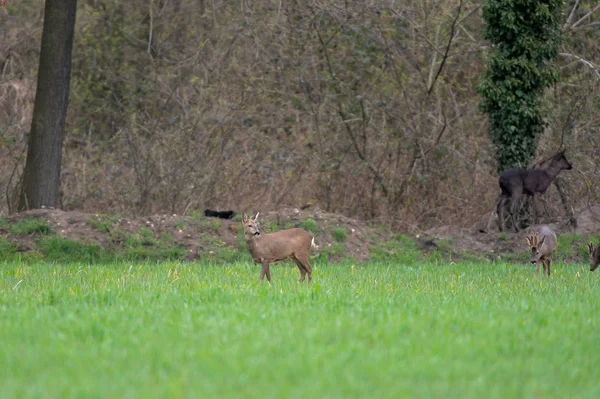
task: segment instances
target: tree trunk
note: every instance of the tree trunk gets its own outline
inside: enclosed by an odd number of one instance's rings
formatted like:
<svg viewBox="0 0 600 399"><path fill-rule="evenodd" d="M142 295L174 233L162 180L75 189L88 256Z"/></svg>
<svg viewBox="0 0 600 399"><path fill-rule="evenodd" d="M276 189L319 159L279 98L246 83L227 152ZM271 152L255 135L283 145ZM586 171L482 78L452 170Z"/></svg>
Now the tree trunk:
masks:
<svg viewBox="0 0 600 399"><path fill-rule="evenodd" d="M59 202L60 176L65 122L69 96L72 52L77 0L46 0L36 95L34 106L31 130L29 136L27 157L18 208L19 211L44 207L57 207Z"/></svg>

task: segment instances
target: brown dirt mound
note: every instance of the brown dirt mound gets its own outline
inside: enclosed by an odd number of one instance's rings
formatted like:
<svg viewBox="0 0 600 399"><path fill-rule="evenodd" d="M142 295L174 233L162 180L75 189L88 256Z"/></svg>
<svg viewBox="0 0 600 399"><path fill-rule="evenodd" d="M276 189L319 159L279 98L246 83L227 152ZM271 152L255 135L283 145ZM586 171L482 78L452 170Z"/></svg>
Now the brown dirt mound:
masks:
<svg viewBox="0 0 600 399"><path fill-rule="evenodd" d="M37 234L12 234L10 226L29 218L42 218L53 231L60 236L71 240L97 244L104 248L121 244L128 234L139 234L141 230L149 231L155 239L165 233L178 246L188 252L188 261L212 254L220 248L229 247L235 251L246 251L240 221L199 216L155 215L139 218L130 218L52 209L39 209L12 215L5 218L6 223L0 229L0 237L9 238L18 246L20 252L36 251ZM288 208L273 212L260 212L259 223L265 232L295 227L313 228L319 249L315 254L324 253L333 262L349 257L363 263L369 260L371 248L380 246L393 238L394 234L388 231L371 227L361 221L337 214L324 212L318 208L306 210ZM492 228L486 232L482 229L465 229L449 226L443 226L426 231L413 237L419 249L424 253L434 250L438 250L456 261L468 256L483 260L509 259L513 255L528 253L524 238L528 231L524 230L519 233L499 233ZM576 230L567 224L549 224L559 234L574 233L587 235L600 232L600 224L596 218L600 213L600 206L585 211L578 217ZM576 254L564 261L585 262L584 257ZM573 245L581 244L586 240L585 236L575 241Z"/></svg>
<svg viewBox="0 0 600 399"><path fill-rule="evenodd" d="M189 252L189 260L212 254L217 248L226 246L245 251L242 238L241 223L230 219L208 218L201 216L155 215L139 218L124 218L99 214L91 214L74 211L65 211L54 209L38 209L15 214L5 218L8 226L18 223L29 218L42 218L53 232L64 238L76 241L98 244L106 249L111 243L119 245L126 235L139 233L143 229L151 232L155 239L166 233L172 238L174 243ZM295 227L304 227L307 220L312 219L319 251L330 254L330 259L337 260L350 256L360 262L366 262L369 256L370 247L387 240L387 235L356 220L342 215L327 213L318 209L312 210L284 209L276 212L261 212L259 222L266 232L280 229ZM10 230L7 226L0 234L5 237L10 236L11 240L19 247L19 251L24 252L35 250L36 234L10 234ZM342 230L346 233L343 242L334 238L335 230ZM338 254L328 250L337 246ZM344 251L338 250L341 245Z"/></svg>

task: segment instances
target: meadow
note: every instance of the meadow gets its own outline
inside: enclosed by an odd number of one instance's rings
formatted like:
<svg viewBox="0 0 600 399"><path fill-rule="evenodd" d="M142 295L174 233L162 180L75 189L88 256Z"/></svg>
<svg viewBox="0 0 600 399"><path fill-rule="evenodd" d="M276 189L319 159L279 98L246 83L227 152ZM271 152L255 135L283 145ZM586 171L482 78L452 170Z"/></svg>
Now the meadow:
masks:
<svg viewBox="0 0 600 399"><path fill-rule="evenodd" d="M259 266L246 263L220 264L166 262L156 263L125 262L103 265L67 264L32 264L11 261L0 265L0 398L308 398L518 398L600 398L597 368L600 363L599 324L600 275L588 272L587 265L554 265L552 277L534 279L534 268L516 264L430 263L399 264L382 262L364 265L315 263L313 284L298 285L298 269L288 264L272 266L273 284L259 284Z"/></svg>

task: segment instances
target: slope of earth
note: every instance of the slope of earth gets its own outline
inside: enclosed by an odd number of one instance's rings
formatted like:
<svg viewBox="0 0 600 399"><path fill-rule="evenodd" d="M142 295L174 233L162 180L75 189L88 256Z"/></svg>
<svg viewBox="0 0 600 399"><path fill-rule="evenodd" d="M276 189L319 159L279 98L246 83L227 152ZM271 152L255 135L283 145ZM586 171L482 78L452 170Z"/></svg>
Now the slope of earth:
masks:
<svg viewBox="0 0 600 399"><path fill-rule="evenodd" d="M85 259L94 260L106 254L134 259L155 259L206 260L220 262L250 259L244 240L239 214L233 219L210 218L198 213L185 216L177 215L154 215L138 218L133 218L50 209L38 209L0 218L0 252L4 258L14 255L32 259L63 260L56 253L64 252L85 253L91 247L94 255ZM311 255L337 263L345 259L361 263L374 259L374 253L390 256L411 251L420 252L424 258L433 253L440 255L442 260L455 261L465 260L484 261L500 260L527 263L529 249L525 243L526 230L516 233L500 233L492 230L484 232L448 226L431 229L416 235L399 235L342 215L324 212L317 208L306 210L290 208L277 211L260 213L259 222L264 233L298 226L314 233L319 248ZM600 211L594 208L584 211L577 220L577 230L566 224L550 224L559 235L559 250L555 260L570 263L582 263L587 261L586 244L590 239L598 241L600 226L594 219Z"/></svg>

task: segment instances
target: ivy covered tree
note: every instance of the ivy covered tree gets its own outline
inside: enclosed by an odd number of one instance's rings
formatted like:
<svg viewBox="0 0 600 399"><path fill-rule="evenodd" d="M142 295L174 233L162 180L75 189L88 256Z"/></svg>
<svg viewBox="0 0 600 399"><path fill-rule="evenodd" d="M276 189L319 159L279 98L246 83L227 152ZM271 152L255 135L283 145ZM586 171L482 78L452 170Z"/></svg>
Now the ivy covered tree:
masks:
<svg viewBox="0 0 600 399"><path fill-rule="evenodd" d="M562 0L485 0L483 15L486 22L485 37L492 45L484 80L477 88L483 99L482 108L489 116L489 129L495 149L499 173L509 168L526 165L530 162L535 152L539 137L544 127L542 108L543 90L558 80L558 71L549 64L556 56L562 35L560 27Z"/></svg>

